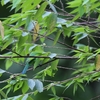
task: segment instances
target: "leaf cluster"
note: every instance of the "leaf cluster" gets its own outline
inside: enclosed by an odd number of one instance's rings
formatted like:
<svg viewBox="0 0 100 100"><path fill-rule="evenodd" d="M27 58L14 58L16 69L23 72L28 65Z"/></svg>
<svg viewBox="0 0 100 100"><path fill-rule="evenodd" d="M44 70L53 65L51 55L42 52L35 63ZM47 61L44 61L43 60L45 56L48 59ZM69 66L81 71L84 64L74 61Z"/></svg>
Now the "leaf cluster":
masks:
<svg viewBox="0 0 100 100"><path fill-rule="evenodd" d="M94 81L100 78L99 70L95 71L94 59L100 52L99 48L100 46L96 38L100 38L98 35L100 31L100 22L99 24L100 18L100 5L99 1L95 0L80 0L66 1L66 5L67 4L65 8L64 7L63 3L59 2L62 4L62 9L58 7L55 5L58 0L5 0L1 0L2 7L3 6L10 2L10 8L16 12L7 18L6 18L1 21L0 22L0 34L1 32L0 41L0 48L1 52L5 52L0 55L0 59L4 59L5 61L5 70L1 69L0 70L0 76L1 76L6 73L11 75L9 79L3 81L0 83L7 83L7 85L1 89L0 90L0 94L6 99L8 95L11 91L15 92L21 89L22 95L15 97L12 98L15 100L33 100L32 96L30 95L35 95L39 92L43 92L44 89L52 91L53 97L48 100L62 100L66 99L65 97L61 97L57 96L56 89L55 87L64 87L66 91L66 89L73 85L73 94L75 94L79 86L83 91L85 91L83 86L84 82ZM72 77L68 79L56 81L50 81L50 83L44 86L43 85L43 84L46 80L47 76L50 77L55 77L56 72L58 72L59 65L60 59L76 59L75 61L76 65L74 67L75 69L71 74ZM32 61L33 62L29 69L26 71L33 71L32 75L32 79L28 78L27 73L25 73L25 78L24 76L21 72L17 74L18 75L9 72L8 69L12 67L14 63L20 64L21 66L25 66L27 60L28 62ZM50 48L51 50L46 51L45 48L50 46L47 45L48 41L49 40L53 41L52 47L58 48L55 46L58 44L65 46L68 51L69 56L65 54L59 54L56 52L51 52L52 48ZM66 39L71 39L69 40L73 43L67 45L67 42L61 42L61 37L63 36L65 40ZM35 74L33 72L39 68L41 68L41 70ZM92 17L93 13L98 15L98 17ZM71 12L67 12L65 9L71 9ZM7 92L5 93L3 92L6 88ZM91 44L92 42L95 46L95 47ZM61 67L59 68L63 68L65 67ZM54 38L51 37L54 36ZM31 91L33 92L28 92Z"/></svg>

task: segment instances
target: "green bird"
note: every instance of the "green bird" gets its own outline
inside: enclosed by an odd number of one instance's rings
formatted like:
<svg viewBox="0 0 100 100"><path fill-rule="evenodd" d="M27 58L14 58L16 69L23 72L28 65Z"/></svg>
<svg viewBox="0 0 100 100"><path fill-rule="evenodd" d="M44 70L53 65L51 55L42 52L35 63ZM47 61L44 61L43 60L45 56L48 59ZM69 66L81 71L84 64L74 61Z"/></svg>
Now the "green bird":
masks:
<svg viewBox="0 0 100 100"><path fill-rule="evenodd" d="M25 65L25 66L21 73L24 74L26 73L29 67L34 65L34 63L35 59L27 59Z"/></svg>

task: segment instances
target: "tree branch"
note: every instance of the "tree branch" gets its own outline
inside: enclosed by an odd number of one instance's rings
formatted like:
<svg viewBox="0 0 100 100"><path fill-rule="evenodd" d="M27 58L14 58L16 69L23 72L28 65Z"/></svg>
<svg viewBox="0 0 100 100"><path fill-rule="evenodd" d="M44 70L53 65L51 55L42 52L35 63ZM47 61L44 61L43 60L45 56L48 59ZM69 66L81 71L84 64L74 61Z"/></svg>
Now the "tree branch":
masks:
<svg viewBox="0 0 100 100"><path fill-rule="evenodd" d="M6 56L0 55L0 58L51 58L48 56ZM62 56L57 56L53 58L60 59L79 59L77 57L65 56L60 57Z"/></svg>
<svg viewBox="0 0 100 100"><path fill-rule="evenodd" d="M91 100L97 100L98 99L99 100L100 96L100 95L99 95L95 97L90 99Z"/></svg>

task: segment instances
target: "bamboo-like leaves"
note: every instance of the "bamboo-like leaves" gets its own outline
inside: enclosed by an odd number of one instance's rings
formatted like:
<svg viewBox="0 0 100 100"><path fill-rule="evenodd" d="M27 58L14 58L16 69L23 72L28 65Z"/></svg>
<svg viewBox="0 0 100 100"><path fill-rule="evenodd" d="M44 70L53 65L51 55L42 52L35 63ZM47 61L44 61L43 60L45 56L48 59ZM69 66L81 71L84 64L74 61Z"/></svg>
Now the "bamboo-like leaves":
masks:
<svg viewBox="0 0 100 100"><path fill-rule="evenodd" d="M38 20L42 17L42 13L43 14L45 9L47 5L47 2L44 2L40 7L38 11L37 11L35 15L34 20Z"/></svg>
<svg viewBox="0 0 100 100"><path fill-rule="evenodd" d="M53 31L56 25L57 21L57 14L53 13L52 13L47 17L46 21L47 25L47 28L49 32Z"/></svg>

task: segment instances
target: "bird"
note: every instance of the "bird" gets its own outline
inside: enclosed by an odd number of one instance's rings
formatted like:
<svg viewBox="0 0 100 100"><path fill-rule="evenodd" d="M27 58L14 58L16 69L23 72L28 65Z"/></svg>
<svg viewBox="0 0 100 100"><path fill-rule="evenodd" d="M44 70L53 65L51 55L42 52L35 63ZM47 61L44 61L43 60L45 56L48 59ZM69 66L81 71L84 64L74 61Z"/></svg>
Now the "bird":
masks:
<svg viewBox="0 0 100 100"><path fill-rule="evenodd" d="M34 65L34 63L35 59L31 59L31 60L27 58L26 61L25 66L21 73L24 74L27 72L28 68Z"/></svg>

